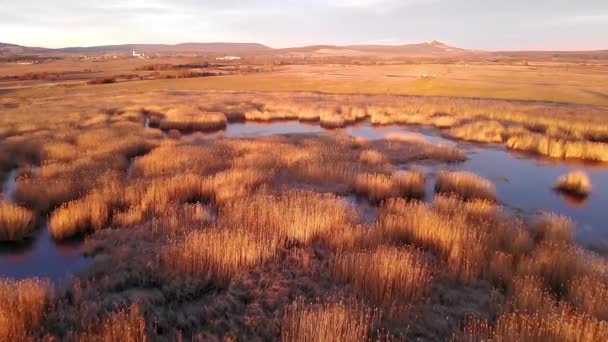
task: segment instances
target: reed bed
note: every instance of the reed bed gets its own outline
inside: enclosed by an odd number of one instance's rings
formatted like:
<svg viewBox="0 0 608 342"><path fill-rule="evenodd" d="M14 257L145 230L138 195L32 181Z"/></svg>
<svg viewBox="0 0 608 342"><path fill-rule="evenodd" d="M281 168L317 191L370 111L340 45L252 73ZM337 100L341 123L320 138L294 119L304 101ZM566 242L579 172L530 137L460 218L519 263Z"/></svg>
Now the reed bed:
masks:
<svg viewBox="0 0 608 342"><path fill-rule="evenodd" d="M608 323L585 314L579 314L564 308L550 313L542 314L537 313L533 314L513 312L500 315L493 327L485 321L481 320L471 323L466 327L462 338L455 340L472 341L486 340L507 341L530 341L534 342L549 341L578 341L585 342L602 341L608 339Z"/></svg>
<svg viewBox="0 0 608 342"><path fill-rule="evenodd" d="M137 304L133 304L126 310L122 310L114 313L108 318L96 326L89 328L87 332L79 333L72 333L71 336L74 340L85 342L104 342L108 341L117 342L146 342L150 340L146 329L146 322L140 308Z"/></svg>
<svg viewBox="0 0 608 342"><path fill-rule="evenodd" d="M160 122L160 129L167 130L175 129L181 131L214 131L224 129L227 124L227 118L223 113L215 112L205 112L198 109L198 108L186 106L179 106L168 111L165 116Z"/></svg>
<svg viewBox="0 0 608 342"><path fill-rule="evenodd" d="M544 241L574 243L575 239L574 228L574 223L569 218L552 213L545 213L540 216L533 224L531 228L537 242Z"/></svg>
<svg viewBox="0 0 608 342"><path fill-rule="evenodd" d="M465 199L483 199L491 201L496 200L496 193L495 186L488 180L469 172L449 172L443 171L438 174L435 189L436 193L444 193L457 195Z"/></svg>
<svg viewBox="0 0 608 342"><path fill-rule="evenodd" d="M209 230L192 232L181 240L176 242L169 247L165 259L165 263L170 270L176 270L181 273L197 277L210 275L222 283L228 283L233 276L246 269L273 258L280 246L279 242L271 237L272 232L267 232L268 238L264 238L253 234L244 229L235 229L217 227Z"/></svg>
<svg viewBox="0 0 608 342"><path fill-rule="evenodd" d="M497 251L508 253L521 251L527 249L530 243L522 228L515 225L502 223L500 212L488 209L489 203L481 201L467 203L454 200L440 200L434 206L416 202L408 202L398 199L390 199L382 206L378 230L385 240L395 243L410 243L437 252L447 263L448 274L452 278L469 284L483 277L504 278L514 270L508 269L497 269L493 256Z"/></svg>
<svg viewBox="0 0 608 342"><path fill-rule="evenodd" d="M500 143L504 142L507 132L506 127L499 122L495 121L477 121L454 127L448 131L448 135L455 138L468 141L487 143Z"/></svg>
<svg viewBox="0 0 608 342"><path fill-rule="evenodd" d="M333 264L333 274L337 280L351 284L358 296L366 298L375 304L389 310L404 306L420 299L427 295L434 275L434 265L419 251L412 248L400 248L382 246L372 251L339 253Z"/></svg>
<svg viewBox="0 0 608 342"><path fill-rule="evenodd" d="M271 234L278 240L295 241L306 244L318 239L330 239L335 234L343 229L356 223L357 215L344 201L334 195L317 193L305 191L291 191L277 195L259 194L230 203L220 208L219 222L224 226L243 227L257 234L264 236Z"/></svg>
<svg viewBox="0 0 608 342"><path fill-rule="evenodd" d="M24 341L32 339L33 335L43 322L45 312L51 302L51 298L53 291L52 285L49 281L37 279L13 280L0 278L0 341Z"/></svg>
<svg viewBox="0 0 608 342"><path fill-rule="evenodd" d="M507 142L507 146L511 149L534 153L548 156L553 158L568 159L579 159L600 162L604 162L608 161L608 144L604 143L578 140L568 140L535 134L535 135L527 134L529 135L519 135L511 137Z"/></svg>
<svg viewBox="0 0 608 342"><path fill-rule="evenodd" d="M287 342L320 342L341 341L364 342L372 340L373 328L377 316L374 311L355 301L321 304L306 304L301 300L295 302L286 309L280 341Z"/></svg>
<svg viewBox="0 0 608 342"><path fill-rule="evenodd" d="M33 212L25 208L5 201L0 199L0 241L15 241L22 240L32 235L35 225L35 218Z"/></svg>
<svg viewBox="0 0 608 342"><path fill-rule="evenodd" d="M589 195L592 189L591 182L587 174L582 171L574 171L560 177L554 186L555 190L568 194L580 197L585 197Z"/></svg>
<svg viewBox="0 0 608 342"><path fill-rule="evenodd" d="M359 160L363 163L371 165L377 165L386 163L387 161L386 157L381 153L377 151L371 150L365 150L361 152Z"/></svg>
<svg viewBox="0 0 608 342"><path fill-rule="evenodd" d="M371 202L378 202L393 197L403 197L415 199L420 199L424 197L425 191L425 177L421 172L415 171L406 172L396 172L389 176L381 174L372 174L368 173L357 176L355 183L355 190L358 194L365 195Z"/></svg>

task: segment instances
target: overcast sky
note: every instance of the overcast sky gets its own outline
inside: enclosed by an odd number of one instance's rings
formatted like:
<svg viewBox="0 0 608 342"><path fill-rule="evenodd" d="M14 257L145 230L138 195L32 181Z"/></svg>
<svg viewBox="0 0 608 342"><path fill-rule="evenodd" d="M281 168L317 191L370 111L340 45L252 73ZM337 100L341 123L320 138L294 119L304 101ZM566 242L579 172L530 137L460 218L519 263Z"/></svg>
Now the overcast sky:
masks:
<svg viewBox="0 0 608 342"><path fill-rule="evenodd" d="M0 42L47 47L85 46L130 43L229 42L258 42L274 47L297 46L315 44L397 44L439 40L452 45L465 48L494 50L549 49L571 50L580 49L608 49L608 0L325 0L89 0L0 0Z"/></svg>

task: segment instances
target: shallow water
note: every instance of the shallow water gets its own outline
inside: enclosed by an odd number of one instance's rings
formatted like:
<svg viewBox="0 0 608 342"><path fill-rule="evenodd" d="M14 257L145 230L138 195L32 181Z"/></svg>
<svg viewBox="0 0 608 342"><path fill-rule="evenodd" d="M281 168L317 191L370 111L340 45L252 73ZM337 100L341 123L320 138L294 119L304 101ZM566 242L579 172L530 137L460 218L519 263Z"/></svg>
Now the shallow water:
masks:
<svg viewBox="0 0 608 342"><path fill-rule="evenodd" d="M54 242L45 226L39 228L38 236L34 239L18 244L0 244L0 277L8 277L16 279L22 279L30 277L34 277L47 278L55 281L59 281L67 276L72 275L86 268L90 260L86 258L82 255L82 242L63 243L59 244Z"/></svg>
<svg viewBox="0 0 608 342"><path fill-rule="evenodd" d="M11 202L14 200L14 195L16 183L16 179L18 174L18 170L16 169L12 169L9 173L7 177L2 186L2 195L4 199L5 200Z"/></svg>
<svg viewBox="0 0 608 342"><path fill-rule="evenodd" d="M206 139L268 136L278 134L332 134L337 132L370 140L383 139L389 134L399 133L416 134L422 136L429 143L456 146L465 151L469 159L463 163L449 164L426 163L422 162L404 165L405 168L419 168L428 175L426 200L432 200L435 176L440 169L471 171L491 180L496 184L498 201L514 211L525 216L529 216L541 211L550 211L571 217L578 226L577 236L579 240L608 243L608 228L605 224L608 220L608 165L601 166L552 160L548 161L533 156L513 153L501 146L493 145L482 145L456 141L444 138L437 129L418 126L384 126L378 127L365 123L337 130L327 130L315 124L301 123L296 121L266 123L232 123L223 131L210 134L198 133L182 137L182 141L193 141L200 138ZM81 244L56 244L49 235L44 226L37 237L25 245L0 245L0 277L22 278L35 276L46 277L57 280L84 269L90 261L83 257ZM558 177L573 170L583 170L590 176L593 186L593 192L585 201L575 201L553 191L552 186ZM362 211L364 220L374 220L375 210L352 195L345 198L349 205L367 209ZM3 187L3 192L12 196L14 189L14 179L17 174L15 169Z"/></svg>

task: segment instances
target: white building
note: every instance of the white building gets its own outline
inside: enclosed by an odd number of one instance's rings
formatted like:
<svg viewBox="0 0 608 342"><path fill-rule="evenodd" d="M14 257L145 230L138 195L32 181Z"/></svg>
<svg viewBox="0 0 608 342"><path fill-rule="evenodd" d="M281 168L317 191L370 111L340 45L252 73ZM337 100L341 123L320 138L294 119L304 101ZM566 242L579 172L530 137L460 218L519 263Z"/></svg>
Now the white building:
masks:
<svg viewBox="0 0 608 342"><path fill-rule="evenodd" d="M134 50L133 49L132 56L134 57L141 58L145 58L145 55L142 51L142 53L138 53Z"/></svg>
<svg viewBox="0 0 608 342"><path fill-rule="evenodd" d="M231 61L240 60L241 58L242 57L234 56L225 56L223 57L217 57L216 60L221 61Z"/></svg>

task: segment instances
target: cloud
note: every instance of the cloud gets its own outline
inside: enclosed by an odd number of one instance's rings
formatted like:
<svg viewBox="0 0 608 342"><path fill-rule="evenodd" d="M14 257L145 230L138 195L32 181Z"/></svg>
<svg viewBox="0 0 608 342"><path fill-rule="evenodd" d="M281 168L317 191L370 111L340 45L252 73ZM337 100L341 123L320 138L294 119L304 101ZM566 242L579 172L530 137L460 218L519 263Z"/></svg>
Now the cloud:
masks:
<svg viewBox="0 0 608 342"><path fill-rule="evenodd" d="M320 43L335 44L346 44L354 42L372 42L388 44L428 41L436 39L463 47L486 49L513 49L521 42L532 44L538 42L569 46L579 46L580 42L593 42L601 48L607 34L608 0L539 0L532 2L522 0L500 1L474 0L225 0L58 0L51 1L31 0L0 0L0 41L34 45L64 46L69 45L93 45L105 43L147 42L174 43L188 41L256 41L278 47Z"/></svg>

